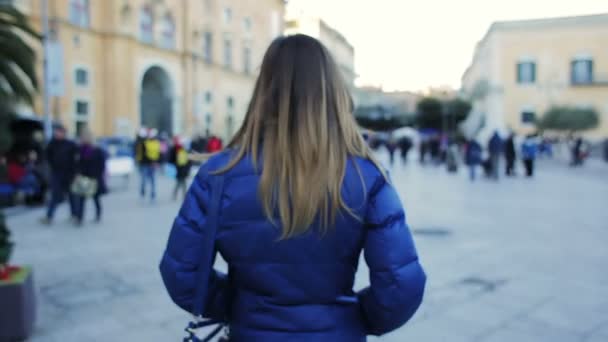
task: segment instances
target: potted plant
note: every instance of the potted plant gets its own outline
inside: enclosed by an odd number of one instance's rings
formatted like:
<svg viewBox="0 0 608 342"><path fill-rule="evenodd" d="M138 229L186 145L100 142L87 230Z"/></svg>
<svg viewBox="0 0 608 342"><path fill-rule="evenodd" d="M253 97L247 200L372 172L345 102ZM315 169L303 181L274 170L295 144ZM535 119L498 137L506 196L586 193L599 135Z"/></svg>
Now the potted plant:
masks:
<svg viewBox="0 0 608 342"><path fill-rule="evenodd" d="M40 37L31 27L26 17L12 5L0 4L0 61L0 81L3 85L0 89L0 132L0 157L4 155L11 148L10 119L16 106L22 104L32 104L34 94L37 89L37 78L35 72L35 64L36 58L35 51L26 43L27 38L39 39ZM4 216L0 211L0 341L22 340L28 338L33 330L35 314L35 294L31 267L10 266L9 262L14 246L10 239L10 235ZM0 166L4 168L4 157Z"/></svg>

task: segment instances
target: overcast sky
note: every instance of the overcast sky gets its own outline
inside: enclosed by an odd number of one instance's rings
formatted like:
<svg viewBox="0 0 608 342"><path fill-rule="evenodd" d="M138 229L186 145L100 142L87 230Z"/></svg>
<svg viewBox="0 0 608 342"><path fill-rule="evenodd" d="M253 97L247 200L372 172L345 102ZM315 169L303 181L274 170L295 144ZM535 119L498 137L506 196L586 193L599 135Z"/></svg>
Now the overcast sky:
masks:
<svg viewBox="0 0 608 342"><path fill-rule="evenodd" d="M447 85L459 88L461 75L470 62L475 45L483 36L492 22L500 20L525 19L590 14L608 13L608 0L426 0L422 1L404 0L289 0L301 3L341 32L355 47L356 70L360 77L359 84L383 85L386 89L423 90L431 86Z"/></svg>

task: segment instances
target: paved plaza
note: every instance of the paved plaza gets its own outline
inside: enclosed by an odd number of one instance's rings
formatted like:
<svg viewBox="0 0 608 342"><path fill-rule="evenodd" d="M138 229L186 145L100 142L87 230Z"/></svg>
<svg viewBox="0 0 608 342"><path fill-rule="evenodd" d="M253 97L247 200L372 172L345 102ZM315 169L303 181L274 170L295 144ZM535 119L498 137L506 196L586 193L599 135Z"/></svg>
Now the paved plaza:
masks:
<svg viewBox="0 0 608 342"><path fill-rule="evenodd" d="M415 237L422 262L428 274L427 294L420 310L411 322L399 330L378 340L391 342L478 341L482 342L573 341L608 342L608 173L608 167L601 165L575 170L554 162L542 162L536 179L502 179L497 183L485 180L470 183L463 169L456 175L448 175L443 168L423 167L414 162L406 166L396 166L390 171L406 207L408 220ZM189 317L174 306L165 293L157 267L173 219L180 204L171 201L171 182L167 179L160 181L159 201L154 205L139 201L134 179L128 190L120 190L104 197L105 217L101 224L87 223L82 229L69 225L65 205L58 213L53 227L40 226L37 220L44 214L41 209L11 214L8 220L17 244L13 262L34 265L39 307L36 334L30 341L43 342L97 341L181 341L183 328ZM357 289L369 282L364 268L357 274Z"/></svg>

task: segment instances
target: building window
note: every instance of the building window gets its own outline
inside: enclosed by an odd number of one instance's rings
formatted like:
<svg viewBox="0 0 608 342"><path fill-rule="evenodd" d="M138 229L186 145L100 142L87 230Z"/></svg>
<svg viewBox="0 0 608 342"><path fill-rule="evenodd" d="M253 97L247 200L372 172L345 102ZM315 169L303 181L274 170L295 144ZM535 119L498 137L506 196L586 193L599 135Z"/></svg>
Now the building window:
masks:
<svg viewBox="0 0 608 342"><path fill-rule="evenodd" d="M534 111L530 110L523 110L521 113L521 122L524 124L532 124L536 123L536 114Z"/></svg>
<svg viewBox="0 0 608 342"><path fill-rule="evenodd" d="M230 39L225 37L224 42L224 65L227 69L231 69L232 67L232 43Z"/></svg>
<svg viewBox="0 0 608 342"><path fill-rule="evenodd" d="M519 62L517 65L517 83L522 84L532 84L536 82L536 62L525 61L527 62Z"/></svg>
<svg viewBox="0 0 608 342"><path fill-rule="evenodd" d="M204 0L205 9L208 11L210 11L213 7L212 0Z"/></svg>
<svg viewBox="0 0 608 342"><path fill-rule="evenodd" d="M233 97L232 96L228 96L226 102L227 107L226 124L226 136L227 138L231 138L233 136L234 132L234 115L235 101Z"/></svg>
<svg viewBox="0 0 608 342"><path fill-rule="evenodd" d="M77 100L75 104L75 109L76 117L79 118L88 118L89 112L89 102L87 101L81 100Z"/></svg>
<svg viewBox="0 0 608 342"><path fill-rule="evenodd" d="M163 18L161 22L161 47L168 49L175 49L175 36L176 38L175 22L172 15L168 12Z"/></svg>
<svg viewBox="0 0 608 342"><path fill-rule="evenodd" d="M225 8L224 11L224 21L226 24L230 24L232 20L233 13L231 8Z"/></svg>
<svg viewBox="0 0 608 342"><path fill-rule="evenodd" d="M213 56L213 37L211 32L206 32L204 33L203 44L203 57L206 63L212 63L213 59L212 54Z"/></svg>
<svg viewBox="0 0 608 342"><path fill-rule="evenodd" d="M210 127L212 123L213 119L213 117L211 113L209 112L207 112L205 116L205 120L208 127Z"/></svg>
<svg viewBox="0 0 608 342"><path fill-rule="evenodd" d="M229 114L226 118L226 135L228 139L232 138L232 137L234 133L234 118L232 114Z"/></svg>
<svg viewBox="0 0 608 342"><path fill-rule="evenodd" d="M140 38L142 42L149 43L153 43L154 39L154 15L152 10L149 6L145 6L141 9L140 18Z"/></svg>
<svg viewBox="0 0 608 342"><path fill-rule="evenodd" d="M127 26L130 24L132 15L132 6L127 3L125 3L122 7L120 12L121 22L123 26Z"/></svg>
<svg viewBox="0 0 608 342"><path fill-rule="evenodd" d="M243 23L245 32L251 32L252 28L252 21L251 17L246 17Z"/></svg>
<svg viewBox="0 0 608 342"><path fill-rule="evenodd" d="M76 120L75 123L75 129L76 137L82 137L88 127L88 121L86 120Z"/></svg>
<svg viewBox="0 0 608 342"><path fill-rule="evenodd" d="M589 84L593 83L593 60L590 58L576 58L571 63L571 80L572 84Z"/></svg>
<svg viewBox="0 0 608 342"><path fill-rule="evenodd" d="M250 47L246 45L244 48L243 53L243 62L244 64L243 69L245 74L251 74L251 49Z"/></svg>
<svg viewBox="0 0 608 342"><path fill-rule="evenodd" d="M211 91L207 91L205 94L205 101L207 104L211 104L212 102L212 95Z"/></svg>
<svg viewBox="0 0 608 342"><path fill-rule="evenodd" d="M83 68L77 68L75 71L75 84L79 86L88 86L89 82L89 74L87 70Z"/></svg>
<svg viewBox="0 0 608 342"><path fill-rule="evenodd" d="M90 15L89 0L70 0L69 9L69 14L70 22L74 25L82 27L89 27L90 23Z"/></svg>

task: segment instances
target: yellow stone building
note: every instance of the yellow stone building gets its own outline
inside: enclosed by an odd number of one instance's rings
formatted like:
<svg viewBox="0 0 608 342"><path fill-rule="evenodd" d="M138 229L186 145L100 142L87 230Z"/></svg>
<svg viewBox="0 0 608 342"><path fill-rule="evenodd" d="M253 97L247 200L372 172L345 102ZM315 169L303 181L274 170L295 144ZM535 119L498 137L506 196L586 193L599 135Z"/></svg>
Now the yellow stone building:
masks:
<svg viewBox="0 0 608 342"><path fill-rule="evenodd" d="M263 55L270 42L283 33L284 0L47 0L51 32L49 90L56 94L51 101L51 108L55 119L62 122L74 134L87 125L98 135L133 135L142 124L172 134L188 134L208 132L225 137L231 136L243 118ZM41 0L13 0L30 17L35 27L42 29ZM43 112L42 100L38 99L34 111L39 115ZM42 76L42 57L39 70Z"/></svg>
<svg viewBox="0 0 608 342"><path fill-rule="evenodd" d="M511 129L520 133L527 133L534 129L533 122L540 117L551 107L557 105L564 105L596 108L600 116L600 127L588 133L591 138L608 137L608 14L546 19L500 22L494 23L477 46L472 63L462 77L462 92L474 100L474 112L478 118L485 117L484 135L495 129L504 130Z"/></svg>

